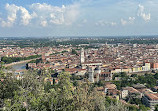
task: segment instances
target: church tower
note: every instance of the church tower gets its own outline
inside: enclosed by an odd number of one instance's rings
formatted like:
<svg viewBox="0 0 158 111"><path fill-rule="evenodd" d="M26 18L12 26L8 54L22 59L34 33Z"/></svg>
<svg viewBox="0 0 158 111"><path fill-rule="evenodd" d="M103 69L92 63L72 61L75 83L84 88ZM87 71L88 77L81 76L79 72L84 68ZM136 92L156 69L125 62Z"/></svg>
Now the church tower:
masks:
<svg viewBox="0 0 158 111"><path fill-rule="evenodd" d="M85 60L84 49L82 47L80 57L80 62L81 64L85 62Z"/></svg>
<svg viewBox="0 0 158 111"><path fill-rule="evenodd" d="M88 71L89 79L90 82L94 83L94 71L92 67L89 67Z"/></svg>
<svg viewBox="0 0 158 111"><path fill-rule="evenodd" d="M94 74L96 77L96 82L99 82L99 77L101 73L101 69L98 65L94 70Z"/></svg>

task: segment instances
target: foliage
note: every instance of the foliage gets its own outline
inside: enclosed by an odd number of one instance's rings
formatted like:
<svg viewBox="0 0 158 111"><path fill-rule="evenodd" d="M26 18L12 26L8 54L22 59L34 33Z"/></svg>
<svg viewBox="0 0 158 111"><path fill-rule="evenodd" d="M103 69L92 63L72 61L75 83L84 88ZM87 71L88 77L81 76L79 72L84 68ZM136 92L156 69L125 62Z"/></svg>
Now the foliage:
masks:
<svg viewBox="0 0 158 111"><path fill-rule="evenodd" d="M42 56L38 55L32 55L34 56L24 57L2 57L1 59L4 63L8 64L14 62L18 62L24 60L34 59Z"/></svg>
<svg viewBox="0 0 158 111"><path fill-rule="evenodd" d="M131 106L127 106L129 107L129 111L139 111L137 107L135 106L129 105Z"/></svg>
<svg viewBox="0 0 158 111"><path fill-rule="evenodd" d="M0 39L0 42L4 44L5 45L0 46L1 48L3 47L7 47L9 45L13 47L22 47L20 48L28 47L32 47L36 48L43 47L51 47L63 45L67 45L78 46L80 44L89 44L91 45L89 46L85 46L85 50L87 48L96 48L90 44L96 43L101 43L106 44L104 43L112 44L116 44L120 43L127 44L131 43L132 44L158 44L158 39L153 39L152 38L152 37L156 38L154 37L156 36L147 37L143 36L145 37L137 37L133 39L130 38L132 37L98 37L94 37L94 39L90 37L89 38L89 39L82 37L84 38L77 38L79 37L73 38L75 37L68 39L69 38L65 38L67 39L66 41L64 37L60 38L56 39L57 38L14 38L6 38L8 39L4 38ZM141 39L144 38L146 39ZM60 39L61 40L57 40L59 39Z"/></svg>
<svg viewBox="0 0 158 111"><path fill-rule="evenodd" d="M77 51L74 49L73 48L71 53L74 54L78 55Z"/></svg>
<svg viewBox="0 0 158 111"><path fill-rule="evenodd" d="M132 74L131 77L138 77L137 74Z"/></svg>
<svg viewBox="0 0 158 111"><path fill-rule="evenodd" d="M155 111L158 111L158 104L156 105L155 106Z"/></svg>
<svg viewBox="0 0 158 111"><path fill-rule="evenodd" d="M140 110L145 111L149 111L151 109L148 107L144 107L146 106L141 104L139 107Z"/></svg>
<svg viewBox="0 0 158 111"><path fill-rule="evenodd" d="M42 61L41 57L40 59L33 60L27 63L37 63L35 64L42 62Z"/></svg>
<svg viewBox="0 0 158 111"><path fill-rule="evenodd" d="M127 77L127 74L124 72L120 72L122 73L116 73L112 76L115 78L116 77L123 77L121 78Z"/></svg>
<svg viewBox="0 0 158 111"><path fill-rule="evenodd" d="M69 52L65 50L60 53L64 53Z"/></svg>
<svg viewBox="0 0 158 111"><path fill-rule="evenodd" d="M141 104L141 99L137 98L130 98L130 101L128 101L132 104L137 104L135 105Z"/></svg>
<svg viewBox="0 0 158 111"><path fill-rule="evenodd" d="M158 79L158 74L157 73L154 75L150 74L146 74L144 75L138 76L134 74L130 77L130 76L125 75L127 74L114 74L114 77L121 77L121 80L119 81L113 81L114 85L115 83L117 87L119 89L121 89L122 87L131 86L134 84L141 83L142 84L146 84L146 87L151 88L155 86L156 84L157 79L158 81L157 77ZM135 79L132 79L133 78Z"/></svg>
<svg viewBox="0 0 158 111"><path fill-rule="evenodd" d="M49 81L44 81L46 77L47 78L48 78L47 74L44 74L47 72L42 72L44 73L40 75L35 71L30 71L32 72L27 72L24 74L22 79L18 80L11 74L3 74L5 75L0 77L2 81L0 81L0 99L4 101L3 102L2 106L5 107L5 111L22 111L27 110L32 111L30 110L43 111L101 111L105 110L109 111L115 109L119 109L123 111L127 108L126 107L119 103L117 103L117 101L110 98L104 98L106 97L102 93L97 91L94 87L94 85L89 83L87 79L87 82L76 81L76 86L73 85L73 81L69 78L71 78L70 74L63 72L58 75L59 83L57 84L51 85Z"/></svg>
<svg viewBox="0 0 158 111"><path fill-rule="evenodd" d="M124 105L119 101L115 99L109 98L111 97L106 97L105 101L106 111L128 111L128 109L129 107Z"/></svg>
<svg viewBox="0 0 158 111"><path fill-rule="evenodd" d="M146 83L146 86L150 88L154 87L156 84L156 78L154 76L157 74L154 75L150 74L146 74L143 76L138 76L138 80L137 78L136 83L142 83L142 84Z"/></svg>

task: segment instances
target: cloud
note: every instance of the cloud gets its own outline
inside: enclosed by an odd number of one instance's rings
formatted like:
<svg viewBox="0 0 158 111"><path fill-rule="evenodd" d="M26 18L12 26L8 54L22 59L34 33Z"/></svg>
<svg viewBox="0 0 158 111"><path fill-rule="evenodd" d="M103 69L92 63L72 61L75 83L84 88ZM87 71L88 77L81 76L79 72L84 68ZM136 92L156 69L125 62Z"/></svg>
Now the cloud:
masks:
<svg viewBox="0 0 158 111"><path fill-rule="evenodd" d="M121 19L121 23L122 25L133 24L135 19L135 17L129 17L128 20Z"/></svg>
<svg viewBox="0 0 158 111"><path fill-rule="evenodd" d="M3 14L0 14L1 19L0 20L1 25L4 27L9 27L15 25L25 25L34 24L31 26L39 26L39 25L43 27L51 26L51 27L55 26L74 25L79 24L83 26L90 26L91 24L95 24L98 26L110 26L123 25L127 25L135 23L139 19L140 19L144 22L145 21L149 21L151 18L151 14L146 12L144 11L146 11L144 7L145 5L146 7L147 3L142 2L143 5L138 4L138 2L128 1L119 1L115 2L104 0L95 1L93 0L74 0L69 4L68 2L67 5L60 6L56 6L48 3L35 3L25 6L18 6L14 4L6 4L5 8L6 10L7 17L5 18L6 15L4 14L5 12L6 11L2 10ZM151 12L153 14L153 18L154 20L154 15L152 11ZM128 9L125 7L129 7ZM85 20L82 18L86 18Z"/></svg>
<svg viewBox="0 0 158 111"><path fill-rule="evenodd" d="M144 6L139 4L138 6L138 10L137 15L138 17L142 17L145 21L149 21L151 18L151 14L150 13L146 14L144 11Z"/></svg>
<svg viewBox="0 0 158 111"><path fill-rule="evenodd" d="M30 14L29 14L28 10L27 10L24 8L20 6L19 8L21 12L21 21L23 25L28 25L29 24L31 19L35 17L36 17L36 13Z"/></svg>
<svg viewBox="0 0 158 111"><path fill-rule="evenodd" d="M108 25L108 23L102 20L98 20L100 21L96 22L96 25L99 26L104 26Z"/></svg>
<svg viewBox="0 0 158 111"><path fill-rule="evenodd" d="M144 11L144 6L139 4L138 7L138 9L137 16L140 17L145 21L149 21L151 18L150 13L146 14ZM122 19L121 18L121 23L122 25L133 24L136 18L137 17L129 17L128 20Z"/></svg>
<svg viewBox="0 0 158 111"><path fill-rule="evenodd" d="M25 25L25 26L31 23L31 20L35 18L36 23L37 23L42 26L45 27L48 25L70 25L74 22L75 22L78 17L79 13L79 4L76 3L65 6L63 5L62 7L50 5L45 3L34 3L29 6L29 11L25 8L21 6L17 6L14 4L6 4L5 8L7 13L7 18L2 19L2 17L0 20L2 27L10 27L14 25L15 24ZM33 13L30 13L31 12Z"/></svg>
<svg viewBox="0 0 158 111"><path fill-rule="evenodd" d="M76 4L74 4L66 6L63 5L62 7L54 6L44 3L43 4L37 3L35 3L30 6L30 7L37 15L37 16L40 20L41 21L46 21L46 19L49 23L57 25L64 25L62 24L66 25L71 24L76 20L78 15L79 15L79 11L78 10L79 6Z"/></svg>
<svg viewBox="0 0 158 111"><path fill-rule="evenodd" d="M117 25L117 23L115 22L111 22L112 27L113 26Z"/></svg>
<svg viewBox="0 0 158 111"><path fill-rule="evenodd" d="M39 3L35 3L30 6L33 11L37 14L37 16L40 20L40 22L48 20L46 21L49 21L49 23L56 24L62 24L64 23L64 19L63 14L65 10L64 11L65 7L64 6L62 7L53 6L45 3L41 4Z"/></svg>
<svg viewBox="0 0 158 111"><path fill-rule="evenodd" d="M66 25L70 25L78 19L80 14L80 4L76 4L78 3L70 5L65 8L65 15L64 13L65 19L65 23Z"/></svg>
<svg viewBox="0 0 158 111"><path fill-rule="evenodd" d="M46 21L41 21L40 25L44 27L48 26L47 25L47 21L45 20Z"/></svg>
<svg viewBox="0 0 158 111"><path fill-rule="evenodd" d="M5 26L9 27L13 25L17 17L17 14L16 16L18 9L19 11L19 7L13 4L13 5L6 4L5 9L6 9L8 14L7 19L7 21L2 20L2 23L1 23L3 27L7 27Z"/></svg>
<svg viewBox="0 0 158 111"><path fill-rule="evenodd" d="M20 12L21 22L23 25L28 25L31 19L35 17L35 13L31 14L29 14L28 9L27 11L24 7L20 6L16 6L15 4L9 5L11 4L6 4L5 8L7 12L8 16L7 14L7 18L6 21L2 19L1 18L1 23L2 27L11 27L15 22L17 18L17 13Z"/></svg>
<svg viewBox="0 0 158 111"><path fill-rule="evenodd" d="M126 25L128 22L126 20L122 19L121 18L121 23L122 25Z"/></svg>
<svg viewBox="0 0 158 111"><path fill-rule="evenodd" d="M118 24L115 22L107 22L103 20L99 20L99 21L95 23L95 25L100 26L116 26Z"/></svg>
<svg viewBox="0 0 158 111"><path fill-rule="evenodd" d="M129 17L129 21L132 22L135 20L135 17Z"/></svg>

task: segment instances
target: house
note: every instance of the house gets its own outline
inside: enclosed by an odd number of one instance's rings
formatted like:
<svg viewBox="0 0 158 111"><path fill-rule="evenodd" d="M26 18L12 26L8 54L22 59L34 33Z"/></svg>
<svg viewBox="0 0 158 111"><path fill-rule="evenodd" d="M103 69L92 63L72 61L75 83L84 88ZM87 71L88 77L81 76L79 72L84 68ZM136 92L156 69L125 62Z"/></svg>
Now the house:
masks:
<svg viewBox="0 0 158 111"><path fill-rule="evenodd" d="M134 88L139 91L142 92L143 89L146 89L146 86L142 84L138 83L136 84L134 84L133 87Z"/></svg>
<svg viewBox="0 0 158 111"><path fill-rule="evenodd" d="M151 69L156 70L158 70L158 63L151 63Z"/></svg>
<svg viewBox="0 0 158 111"><path fill-rule="evenodd" d="M127 90L128 90L129 97L136 98L142 98L142 93L136 89L132 87L126 87L122 89Z"/></svg>
<svg viewBox="0 0 158 111"><path fill-rule="evenodd" d="M153 91L158 92L158 86L156 86L152 88Z"/></svg>
<svg viewBox="0 0 158 111"><path fill-rule="evenodd" d="M136 66L135 65L132 69L132 72L141 72L142 71L142 67Z"/></svg>
<svg viewBox="0 0 158 111"><path fill-rule="evenodd" d="M157 105L158 103L158 93L155 93L150 90L147 89L143 91L144 96L143 96L142 100L144 105L147 105L145 106L149 107L154 110L155 105Z"/></svg>
<svg viewBox="0 0 158 111"><path fill-rule="evenodd" d="M65 68L65 71L70 73L70 74L83 75L88 71L85 69L72 68Z"/></svg>
<svg viewBox="0 0 158 111"><path fill-rule="evenodd" d="M122 99L124 99L129 95L129 91L126 89L122 89L121 94L120 95Z"/></svg>
<svg viewBox="0 0 158 111"><path fill-rule="evenodd" d="M114 98L118 99L119 100L120 91L116 89L116 85L111 83L108 83L104 86L105 90L105 94Z"/></svg>
<svg viewBox="0 0 158 111"><path fill-rule="evenodd" d="M99 79L99 80L110 81L112 80L112 74L109 72L101 72Z"/></svg>
<svg viewBox="0 0 158 111"><path fill-rule="evenodd" d="M149 71L151 67L151 64L148 62L144 63L144 66L142 66L142 70L145 71Z"/></svg>

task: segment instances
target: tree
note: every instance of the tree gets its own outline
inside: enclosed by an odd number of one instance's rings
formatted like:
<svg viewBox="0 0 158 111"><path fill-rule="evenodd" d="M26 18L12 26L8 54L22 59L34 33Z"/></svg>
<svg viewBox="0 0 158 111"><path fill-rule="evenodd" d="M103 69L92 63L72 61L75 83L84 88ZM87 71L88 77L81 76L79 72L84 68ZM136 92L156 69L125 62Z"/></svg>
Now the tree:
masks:
<svg viewBox="0 0 158 111"><path fill-rule="evenodd" d="M73 48L71 53L74 54L78 55L78 54L75 49L74 50Z"/></svg>
<svg viewBox="0 0 158 111"><path fill-rule="evenodd" d="M137 77L137 74L132 74L131 77Z"/></svg>
<svg viewBox="0 0 158 111"><path fill-rule="evenodd" d="M63 72L60 74L59 73L58 79L59 77L59 82L55 87L57 95L54 99L56 100L52 100L51 104L51 108L54 108L50 110L66 110L64 111L69 110L71 111L73 108L74 107L73 102L73 94L74 90L73 89L73 85L71 81L70 80L70 74Z"/></svg>
<svg viewBox="0 0 158 111"><path fill-rule="evenodd" d="M115 100L106 99L104 94L101 92L97 91L93 84L89 83L89 81L85 79L85 82L77 82L76 86L73 85L73 81L70 79L71 75L65 72L60 73L58 77L59 83L52 86L44 81L44 78L47 76L44 74L39 75L36 71L30 71L32 72L27 71L29 72L24 73L23 77L19 80L18 80L11 75L6 75L4 79L4 85L2 85L2 81L0 87L1 94L0 98L1 98L3 102L2 107L4 107L6 111L22 111L24 110L29 111L33 110L40 111L89 111L99 111L119 109L119 110L123 111L127 108ZM108 104L108 107L105 106Z"/></svg>
<svg viewBox="0 0 158 111"><path fill-rule="evenodd" d="M75 107L74 108L75 111L77 110L78 111L100 111L105 110L105 102L104 104L105 99L105 95L104 95L96 90L97 89L93 89L93 87L88 81L85 83L80 82L78 86L76 88L74 92L75 93L74 96L74 101L73 99Z"/></svg>
<svg viewBox="0 0 158 111"><path fill-rule="evenodd" d="M153 111L158 111L158 104L156 105L155 106L155 110Z"/></svg>
<svg viewBox="0 0 158 111"><path fill-rule="evenodd" d="M158 79L158 74L157 72L154 76L155 79Z"/></svg>
<svg viewBox="0 0 158 111"><path fill-rule="evenodd" d="M146 106L141 104L139 107L139 109L143 111L147 111L151 109L148 107L144 107Z"/></svg>
<svg viewBox="0 0 158 111"><path fill-rule="evenodd" d="M105 103L106 109L106 111L128 111L128 108L130 108L126 106L122 104L122 103L115 99L109 98L111 97L106 97Z"/></svg>
<svg viewBox="0 0 158 111"><path fill-rule="evenodd" d="M141 104L141 100L138 98L130 98L130 103L132 104L136 104L137 105Z"/></svg>

